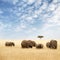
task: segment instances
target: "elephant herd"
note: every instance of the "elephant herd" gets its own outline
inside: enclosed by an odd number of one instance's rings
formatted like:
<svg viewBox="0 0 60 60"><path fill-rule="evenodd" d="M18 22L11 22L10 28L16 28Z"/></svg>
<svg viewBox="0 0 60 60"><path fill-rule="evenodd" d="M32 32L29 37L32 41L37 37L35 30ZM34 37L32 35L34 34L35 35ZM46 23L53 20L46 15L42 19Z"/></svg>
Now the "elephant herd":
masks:
<svg viewBox="0 0 60 60"><path fill-rule="evenodd" d="M30 40L23 40L21 43L21 48L31 48L36 47L37 49L41 49L45 46L42 44L38 44L34 41ZM55 40L51 40L51 41L46 43L46 47L52 49L57 49L57 41ZM5 46L15 46L14 42L7 42L6 41Z"/></svg>
<svg viewBox="0 0 60 60"><path fill-rule="evenodd" d="M36 42L35 41L27 40L29 41L23 40L21 43L21 47L24 48L29 48L36 47L37 49L41 49L45 46L42 44L36 44ZM55 40L51 40L51 41L46 43L46 47L49 48L53 49L57 49L57 41Z"/></svg>

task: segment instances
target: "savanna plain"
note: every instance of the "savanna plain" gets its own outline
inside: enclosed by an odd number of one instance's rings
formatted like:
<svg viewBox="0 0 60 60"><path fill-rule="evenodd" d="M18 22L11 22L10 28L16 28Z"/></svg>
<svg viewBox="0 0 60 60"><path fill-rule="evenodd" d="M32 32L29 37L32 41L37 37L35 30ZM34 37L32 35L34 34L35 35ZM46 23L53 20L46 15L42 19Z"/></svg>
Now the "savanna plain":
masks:
<svg viewBox="0 0 60 60"><path fill-rule="evenodd" d="M21 48L21 44L22 40L0 40L0 60L60 60L60 40L57 40L57 46L58 44L57 49L50 49L46 47L46 43L50 40L35 40L36 43L41 43L45 46L44 47L43 49L36 49L35 47L31 48L24 48L26 49ZM15 43L15 46L13 47L7 47L5 46L5 42L8 42L6 41L11 41Z"/></svg>

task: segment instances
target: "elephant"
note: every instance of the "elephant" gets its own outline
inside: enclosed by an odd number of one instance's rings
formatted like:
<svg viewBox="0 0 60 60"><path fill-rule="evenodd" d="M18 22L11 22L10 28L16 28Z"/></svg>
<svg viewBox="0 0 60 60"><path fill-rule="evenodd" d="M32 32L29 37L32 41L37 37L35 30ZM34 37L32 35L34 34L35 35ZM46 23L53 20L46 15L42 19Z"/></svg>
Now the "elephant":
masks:
<svg viewBox="0 0 60 60"><path fill-rule="evenodd" d="M38 49L42 49L43 48L43 44L37 44L36 47Z"/></svg>
<svg viewBox="0 0 60 60"><path fill-rule="evenodd" d="M33 41L29 40L23 40L21 43L21 47L24 48L31 48L35 46L37 44Z"/></svg>
<svg viewBox="0 0 60 60"><path fill-rule="evenodd" d="M6 41L5 46L14 46L16 45L12 42L7 42Z"/></svg>

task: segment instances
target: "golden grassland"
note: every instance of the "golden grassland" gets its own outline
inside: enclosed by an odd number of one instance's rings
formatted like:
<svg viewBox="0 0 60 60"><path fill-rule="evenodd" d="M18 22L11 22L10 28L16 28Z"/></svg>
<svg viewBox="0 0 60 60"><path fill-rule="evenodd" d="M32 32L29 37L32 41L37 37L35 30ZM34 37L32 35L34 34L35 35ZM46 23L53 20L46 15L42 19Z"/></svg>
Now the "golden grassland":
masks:
<svg viewBox="0 0 60 60"><path fill-rule="evenodd" d="M35 47L31 49L32 48L25 49L21 48L21 41L23 40L0 40L0 60L60 60L60 40L58 40L58 48L56 49L49 49L46 47L46 43L50 40L36 40L35 39L36 43L41 43L45 46L44 47L43 49L36 49ZM5 42L7 41L11 41L15 43L15 47L5 47Z"/></svg>

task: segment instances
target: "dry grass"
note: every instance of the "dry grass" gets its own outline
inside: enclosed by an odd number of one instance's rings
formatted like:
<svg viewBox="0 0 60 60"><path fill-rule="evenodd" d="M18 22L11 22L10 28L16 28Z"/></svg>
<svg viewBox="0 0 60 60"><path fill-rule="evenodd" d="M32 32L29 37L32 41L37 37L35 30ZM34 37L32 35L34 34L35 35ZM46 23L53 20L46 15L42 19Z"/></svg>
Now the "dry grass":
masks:
<svg viewBox="0 0 60 60"><path fill-rule="evenodd" d="M3 40L1 41L0 39L0 60L60 60L60 41L58 41L58 49L54 50L55 49L48 49L45 45L47 41L48 43L48 40L41 40L43 41L39 40L41 41L38 40L35 42L44 44L44 48L42 49L31 48L33 49L29 48L30 49L22 49L20 45L21 41L17 40L19 41L12 41L17 45L14 47L5 47L5 45L4 45L6 41L5 39L5 41Z"/></svg>

